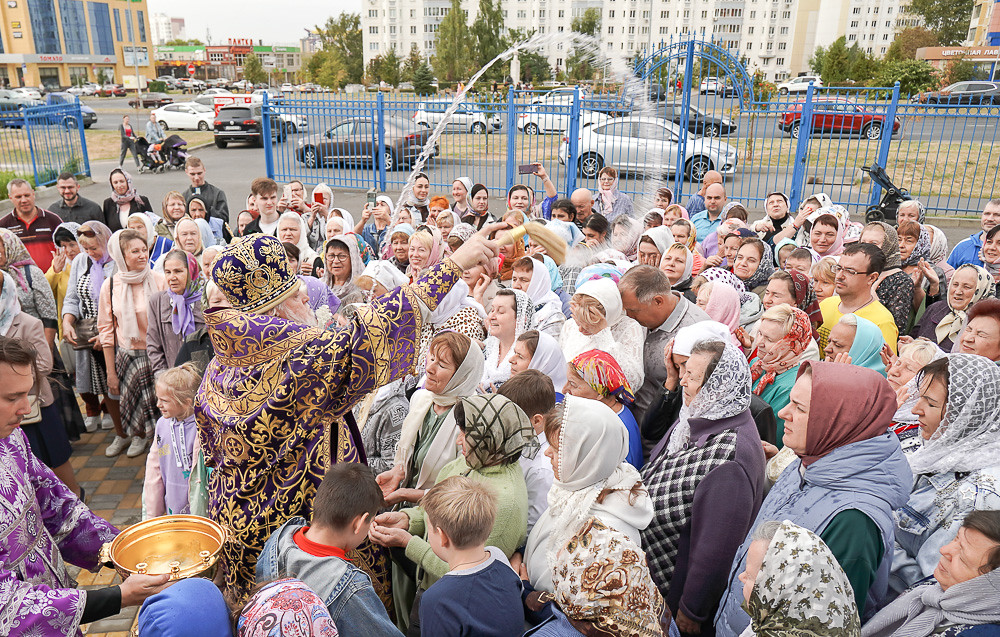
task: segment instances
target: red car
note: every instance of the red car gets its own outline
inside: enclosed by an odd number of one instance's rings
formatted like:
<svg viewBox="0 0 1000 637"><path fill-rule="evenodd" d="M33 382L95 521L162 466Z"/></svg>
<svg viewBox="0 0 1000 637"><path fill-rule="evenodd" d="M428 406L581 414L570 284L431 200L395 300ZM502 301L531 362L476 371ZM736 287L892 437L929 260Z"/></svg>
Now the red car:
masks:
<svg viewBox="0 0 1000 637"><path fill-rule="evenodd" d="M812 131L818 133L856 134L871 140L881 139L885 117L883 113L871 110L867 106L844 99L815 99L812 104ZM804 101L793 104L792 109L782 113L778 124L782 131L797 139L800 131ZM897 133L901 125L899 119L895 118L892 129L893 134Z"/></svg>
<svg viewBox="0 0 1000 637"><path fill-rule="evenodd" d="M119 84L105 84L98 90L98 95L104 97L109 97L114 96L119 97L123 97L127 95L127 93L123 86Z"/></svg>

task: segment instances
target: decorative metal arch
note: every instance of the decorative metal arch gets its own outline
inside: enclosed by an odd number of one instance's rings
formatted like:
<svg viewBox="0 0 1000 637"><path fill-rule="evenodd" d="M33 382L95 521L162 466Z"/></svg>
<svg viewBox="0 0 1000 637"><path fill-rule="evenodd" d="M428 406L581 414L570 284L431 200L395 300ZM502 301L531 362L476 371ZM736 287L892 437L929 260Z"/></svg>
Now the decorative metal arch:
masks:
<svg viewBox="0 0 1000 637"><path fill-rule="evenodd" d="M666 42L661 41L656 49L636 61L634 68L635 75L644 80L652 77L661 66L676 60L684 60L685 77L689 82L694 60L707 61L717 66L720 70L724 69L732 80L739 100L741 110L747 107L755 101L753 90L753 81L743 64L727 49L714 41L691 38L673 40Z"/></svg>

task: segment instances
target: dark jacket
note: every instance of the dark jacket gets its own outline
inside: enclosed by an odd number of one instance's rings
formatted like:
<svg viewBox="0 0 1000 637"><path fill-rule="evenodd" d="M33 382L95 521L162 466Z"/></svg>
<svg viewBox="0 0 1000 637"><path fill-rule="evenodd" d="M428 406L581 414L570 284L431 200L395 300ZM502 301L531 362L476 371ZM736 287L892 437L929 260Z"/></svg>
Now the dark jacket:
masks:
<svg viewBox="0 0 1000 637"><path fill-rule="evenodd" d="M112 232L123 229L119 219L118 206L111 197L104 199L103 206L103 221ZM154 212L148 198L142 195L138 195L133 201L134 205L130 211L130 214L136 212Z"/></svg>
<svg viewBox="0 0 1000 637"><path fill-rule="evenodd" d="M193 188L189 187L182 193L185 199L185 202L189 202L192 197L197 196L204 201L208 209L209 215L220 219L227 223L230 221L230 214L228 206L228 202L225 194L222 190L209 183L206 183L199 188L199 192L195 192Z"/></svg>
<svg viewBox="0 0 1000 637"><path fill-rule="evenodd" d="M95 202L78 195L76 205L70 207L66 205L64 200L60 199L48 208L58 215L65 222L73 222L81 224L87 221L98 221L104 223L105 219L101 206Z"/></svg>
<svg viewBox="0 0 1000 637"><path fill-rule="evenodd" d="M130 128L132 132L132 136L130 138L126 133L125 128L123 124L119 124L118 129L120 136L122 148L127 148L138 136L138 132L135 126L130 124Z"/></svg>
<svg viewBox="0 0 1000 637"><path fill-rule="evenodd" d="M173 311L168 291L161 291L151 296L148 302L147 317L148 324L147 331L146 348L154 374L169 369L177 358L185 339L182 335L174 333L172 325L172 315ZM194 305L194 317L196 329L205 328L200 301Z"/></svg>
<svg viewBox="0 0 1000 637"><path fill-rule="evenodd" d="M648 445L650 449L657 444L674 423L678 420L682 403L682 391L680 387L672 392L662 391L659 400L651 405L642 422L640 428L644 446ZM750 412L758 430L761 440L777 445L777 424L773 410L768 403L755 394L751 394Z"/></svg>

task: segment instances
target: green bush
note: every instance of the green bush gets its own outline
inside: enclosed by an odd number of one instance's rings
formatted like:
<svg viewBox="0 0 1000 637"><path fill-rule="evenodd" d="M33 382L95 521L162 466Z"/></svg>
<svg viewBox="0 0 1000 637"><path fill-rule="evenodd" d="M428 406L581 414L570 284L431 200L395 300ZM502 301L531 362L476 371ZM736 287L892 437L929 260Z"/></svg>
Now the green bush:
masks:
<svg viewBox="0 0 1000 637"><path fill-rule="evenodd" d="M22 178L27 180L33 188L36 187L34 176L28 175L18 174L12 171L0 171L0 200L5 200L9 198L7 187L9 182L17 178Z"/></svg>
<svg viewBox="0 0 1000 637"><path fill-rule="evenodd" d="M152 80L147 82L146 90L149 92L160 92L165 93L167 90L167 86L165 82L156 80Z"/></svg>

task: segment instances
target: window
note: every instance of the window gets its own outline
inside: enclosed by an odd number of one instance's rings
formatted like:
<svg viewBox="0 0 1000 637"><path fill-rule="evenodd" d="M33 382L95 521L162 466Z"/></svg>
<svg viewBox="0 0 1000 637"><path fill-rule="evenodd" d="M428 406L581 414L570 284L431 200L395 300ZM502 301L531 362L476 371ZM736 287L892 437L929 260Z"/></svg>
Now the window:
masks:
<svg viewBox="0 0 1000 637"><path fill-rule="evenodd" d="M780 27L780 34L785 35L787 35L789 30L789 27L785 26L786 27Z"/></svg>
<svg viewBox="0 0 1000 637"><path fill-rule="evenodd" d="M517 13L517 18L521 19L526 18L526 10L518 10Z"/></svg>
<svg viewBox="0 0 1000 637"><path fill-rule="evenodd" d="M546 10L542 9L538 11L538 17L543 18L545 17L545 11Z"/></svg>
<svg viewBox="0 0 1000 637"><path fill-rule="evenodd" d="M659 34L664 35L669 33L669 27L660 27L659 30Z"/></svg>
<svg viewBox="0 0 1000 637"><path fill-rule="evenodd" d="M378 10L376 9L369 9L368 16L369 14L369 18L377 18L378 16Z"/></svg>
<svg viewBox="0 0 1000 637"><path fill-rule="evenodd" d="M683 14L683 18L687 19L688 18L689 18L690 11L688 10L684 10Z"/></svg>
<svg viewBox="0 0 1000 637"><path fill-rule="evenodd" d="M751 26L749 27L748 28L748 35L752 35L754 32L754 28L755 27Z"/></svg>
<svg viewBox="0 0 1000 637"><path fill-rule="evenodd" d="M146 42L146 32L144 20L144 12L140 10L137 10L137 22L140 42Z"/></svg>
<svg viewBox="0 0 1000 637"><path fill-rule="evenodd" d="M781 66L783 66L785 62L785 59L783 58L776 58L776 65Z"/></svg>
<svg viewBox="0 0 1000 637"><path fill-rule="evenodd" d="M396 26L394 25L390 25L389 28L389 33L392 34L396 34Z"/></svg>
<svg viewBox="0 0 1000 637"><path fill-rule="evenodd" d="M782 42L778 43L778 50L786 50L786 44L785 42Z"/></svg>
<svg viewBox="0 0 1000 637"><path fill-rule="evenodd" d="M629 26L628 29L628 33L630 34L634 34L635 32L635 27L633 26Z"/></svg>
<svg viewBox="0 0 1000 637"><path fill-rule="evenodd" d="M558 10L557 18L564 18L565 11L563 10Z"/></svg>
<svg viewBox="0 0 1000 637"><path fill-rule="evenodd" d="M563 59L561 58L557 58L556 61L556 67L561 67L563 64Z"/></svg>
<svg viewBox="0 0 1000 637"><path fill-rule="evenodd" d="M848 41L855 41L857 38L856 34L850 34L848 37Z"/></svg>
<svg viewBox="0 0 1000 637"><path fill-rule="evenodd" d="M132 20L132 15L131 10L127 9L124 12L124 18L126 25L127 36L129 42L135 42L135 37Z"/></svg>
<svg viewBox="0 0 1000 637"><path fill-rule="evenodd" d="M410 9L410 18L415 18L416 16L416 10L414 9Z"/></svg>
<svg viewBox="0 0 1000 637"><path fill-rule="evenodd" d="M701 18L705 19L706 18L708 17L708 13L707 10L703 10L701 13Z"/></svg>
<svg viewBox="0 0 1000 637"><path fill-rule="evenodd" d="M89 55L91 51L87 35L84 5L78 0L60 0L59 6L62 24L63 37L67 53Z"/></svg>
<svg viewBox="0 0 1000 637"><path fill-rule="evenodd" d="M754 9L752 12L751 10L749 15L750 19L754 19L756 16L756 12Z"/></svg>
<svg viewBox="0 0 1000 637"><path fill-rule="evenodd" d="M613 34L614 32L614 28L613 26L609 26L607 30L608 35L609 34Z"/></svg>
<svg viewBox="0 0 1000 637"><path fill-rule="evenodd" d="M789 11L783 11L782 14L782 19L790 19L791 17L791 12Z"/></svg>
<svg viewBox="0 0 1000 637"><path fill-rule="evenodd" d="M110 19L108 3L90 2L88 6L90 17L91 38L93 45L93 53L99 55L114 55L115 51Z"/></svg>
<svg viewBox="0 0 1000 637"><path fill-rule="evenodd" d="M861 13L860 7L854 7L852 10L852 14L857 15Z"/></svg>
<svg viewBox="0 0 1000 637"><path fill-rule="evenodd" d="M608 13L608 17L610 18L614 18L615 16L615 11L613 10L609 10Z"/></svg>
<svg viewBox="0 0 1000 637"><path fill-rule="evenodd" d="M661 19L665 19L669 18L669 11L661 11L660 14Z"/></svg>
<svg viewBox="0 0 1000 637"><path fill-rule="evenodd" d="M417 33L417 29L415 25L411 25L410 29L410 33L412 34L416 34Z"/></svg>
<svg viewBox="0 0 1000 637"><path fill-rule="evenodd" d="M370 50L378 50L379 48L379 43L374 41L370 43L370 47L369 45ZM415 26L411 27L415 32Z"/></svg>
<svg viewBox="0 0 1000 637"><path fill-rule="evenodd" d="M746 45L746 49L748 50L752 50L752 44L751 42L747 42Z"/></svg>
<svg viewBox="0 0 1000 637"><path fill-rule="evenodd" d="M635 10L630 10L629 13L629 18L634 18L636 17L636 13Z"/></svg>
<svg viewBox="0 0 1000 637"><path fill-rule="evenodd" d="M57 54L62 53L53 0L28 0L29 15L36 54Z"/></svg>
<svg viewBox="0 0 1000 637"><path fill-rule="evenodd" d="M378 27L376 26L370 26L369 29L369 33L375 35L379 34L378 33Z"/></svg>
<svg viewBox="0 0 1000 637"><path fill-rule="evenodd" d="M770 64L770 58L765 58L764 60L763 58L762 65L765 66L769 66Z"/></svg>

